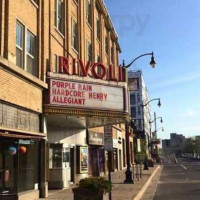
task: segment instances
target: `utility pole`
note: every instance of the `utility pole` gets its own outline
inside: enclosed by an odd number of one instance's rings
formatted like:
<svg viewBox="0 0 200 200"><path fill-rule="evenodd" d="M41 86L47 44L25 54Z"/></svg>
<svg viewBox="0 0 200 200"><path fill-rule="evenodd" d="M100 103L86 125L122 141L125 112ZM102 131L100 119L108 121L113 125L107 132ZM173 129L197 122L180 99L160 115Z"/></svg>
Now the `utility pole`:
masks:
<svg viewBox="0 0 200 200"><path fill-rule="evenodd" d="M154 138L156 141L157 139L157 129L156 118L156 114L154 111L154 118L155 130L154 135L155 133ZM155 149L156 157L157 159L158 153L158 149L157 145L155 145Z"/></svg>

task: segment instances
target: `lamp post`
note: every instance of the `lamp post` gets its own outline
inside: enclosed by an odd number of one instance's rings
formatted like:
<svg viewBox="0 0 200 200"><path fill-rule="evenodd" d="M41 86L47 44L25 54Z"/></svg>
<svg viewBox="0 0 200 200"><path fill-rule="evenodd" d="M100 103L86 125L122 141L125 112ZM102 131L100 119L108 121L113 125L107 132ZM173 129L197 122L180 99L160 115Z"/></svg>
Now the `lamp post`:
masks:
<svg viewBox="0 0 200 200"><path fill-rule="evenodd" d="M124 181L124 183L134 183L134 181L132 177L132 173L130 169L130 156L129 145L130 147L129 142L130 144L129 137L129 127L130 123L127 121L125 125L126 129L125 131L126 133L126 150L127 164L127 168L125 173L126 177ZM128 68L138 59L142 57L151 55L151 58L150 65L153 69L155 67L156 63L154 59L154 53L152 52L153 53L149 53L143 54L135 58L131 63L126 66L125 63L124 59L123 62L123 66L124 68Z"/></svg>
<svg viewBox="0 0 200 200"><path fill-rule="evenodd" d="M157 103L158 107L161 107L161 102L160 98L155 98L149 101L145 104L141 105L143 108L142 113L143 111L143 130L145 135L145 124L144 115L145 115L144 111L144 107L146 106L153 101L158 101L158 105ZM150 137L151 135L151 123L149 123L150 125Z"/></svg>
<svg viewBox="0 0 200 200"><path fill-rule="evenodd" d="M145 121L145 116L144 107L145 107L151 103L153 101L158 101L158 107L161 107L161 102L160 98L155 98L142 105L143 119L143 133L145 138L146 136ZM149 123L150 129L150 138L148 135L148 140L146 140L147 144L146 145L148 146L146 146L148 149L145 151L148 152L148 156L149 155L149 145L151 145L151 140L150 142L151 134L151 123ZM144 162L144 170L148 170L148 168L149 170L148 165L147 157Z"/></svg>
<svg viewBox="0 0 200 200"><path fill-rule="evenodd" d="M159 119L160 119L160 122L163 123L163 121L162 117L156 117L156 113L154 111L154 119L148 123L150 123L150 124L154 122L155 128L154 135L154 139L157 140L157 130L158 132L156 120ZM156 158L158 153L157 145L156 148ZM153 143L152 145L152 155L153 153Z"/></svg>

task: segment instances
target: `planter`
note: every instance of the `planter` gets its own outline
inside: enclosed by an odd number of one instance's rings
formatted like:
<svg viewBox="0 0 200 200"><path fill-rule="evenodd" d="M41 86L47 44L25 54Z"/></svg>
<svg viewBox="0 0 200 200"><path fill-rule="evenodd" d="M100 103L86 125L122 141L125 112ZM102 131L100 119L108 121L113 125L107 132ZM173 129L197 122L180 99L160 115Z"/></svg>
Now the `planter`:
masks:
<svg viewBox="0 0 200 200"><path fill-rule="evenodd" d="M81 188L77 187L79 188L74 188L72 189L74 196L74 200L103 200L104 190L95 189L85 188Z"/></svg>

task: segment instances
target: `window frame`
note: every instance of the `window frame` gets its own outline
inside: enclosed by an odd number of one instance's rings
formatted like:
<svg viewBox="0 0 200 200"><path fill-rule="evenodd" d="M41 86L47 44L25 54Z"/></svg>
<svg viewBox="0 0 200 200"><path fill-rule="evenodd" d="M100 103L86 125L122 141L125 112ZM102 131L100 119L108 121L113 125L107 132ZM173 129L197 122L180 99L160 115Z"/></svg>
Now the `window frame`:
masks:
<svg viewBox="0 0 200 200"><path fill-rule="evenodd" d="M72 31L71 30L72 36L72 42L71 45L72 43L72 48L77 52L79 52L79 42L78 27L78 23L72 18L71 24L72 23L71 27ZM74 24L75 26L75 35L74 32ZM75 44L74 42L75 40Z"/></svg>
<svg viewBox="0 0 200 200"><path fill-rule="evenodd" d="M96 19L96 35L97 33L96 37L99 42L101 39L101 35L100 26L100 22L99 15Z"/></svg>
<svg viewBox="0 0 200 200"><path fill-rule="evenodd" d="M27 67L28 69L27 56L29 56L32 60L33 58L33 67L36 66L37 62L37 57L36 53L37 55L36 44L36 36L28 29L26 29L26 34L25 32L26 36L26 43L25 58L25 69L28 73ZM34 39L33 47L34 55L32 55L32 54L28 52L27 48L28 46L27 47L28 41L27 42L28 38L28 35L29 33L31 37L32 36ZM38 77L38 70L37 68L36 74L35 74L28 72L31 74L35 76L36 77Z"/></svg>
<svg viewBox="0 0 200 200"><path fill-rule="evenodd" d="M91 0L86 0L86 21L89 25L91 28L92 24L92 5Z"/></svg>
<svg viewBox="0 0 200 200"><path fill-rule="evenodd" d="M134 106L132 107L131 108L131 117L135 118L136 116L136 107ZM134 113L133 111L134 109Z"/></svg>
<svg viewBox="0 0 200 200"><path fill-rule="evenodd" d="M86 45L87 49L87 61L92 61L92 43L87 40L87 47ZM91 58L90 60L89 55ZM90 53L91 55L88 54ZM89 50L89 48L90 48L90 49Z"/></svg>
<svg viewBox="0 0 200 200"><path fill-rule="evenodd" d="M109 53L109 44L108 31L107 34L105 36L105 52L107 56Z"/></svg>
<svg viewBox="0 0 200 200"><path fill-rule="evenodd" d="M64 2L61 0L55 0L55 6L54 4L55 10L55 17L54 24L58 32L62 34L62 36L63 36L65 28L64 25ZM59 16L59 1L61 4L61 16ZM59 27L58 19L62 20L61 21L61 27Z"/></svg>
<svg viewBox="0 0 200 200"><path fill-rule="evenodd" d="M24 54L26 46L25 43L25 34L26 30L25 27L21 22L17 20L16 23L16 48L17 49L20 50L22 54L21 61L22 61L22 65L21 66L17 65L17 55L16 56L16 65L21 68L24 69L25 67L25 63L24 61L25 57L24 59L25 55ZM22 47L17 44L17 25L18 25L20 26L22 31L22 35L20 36L21 38L22 43ZM16 55L17 54L17 50L16 51Z"/></svg>
<svg viewBox="0 0 200 200"><path fill-rule="evenodd" d="M38 54L38 48L37 43L38 39L36 35L29 29L28 29L26 25L25 25L17 19L16 22L16 55L17 53L17 49L21 50L22 52L22 66L17 65L17 54L16 57L16 65L21 68L28 73L32 75L37 78L39 78L39 68L37 64ZM27 51L27 44L28 34L30 34L34 39L34 44L33 48L34 52L34 55ZM17 44L17 25L21 26L23 31L22 38L23 48L22 48L18 45ZM37 73L31 73L29 72L27 66L28 68L27 61L27 56L29 56L32 60L33 58L33 67L35 68L35 72Z"/></svg>

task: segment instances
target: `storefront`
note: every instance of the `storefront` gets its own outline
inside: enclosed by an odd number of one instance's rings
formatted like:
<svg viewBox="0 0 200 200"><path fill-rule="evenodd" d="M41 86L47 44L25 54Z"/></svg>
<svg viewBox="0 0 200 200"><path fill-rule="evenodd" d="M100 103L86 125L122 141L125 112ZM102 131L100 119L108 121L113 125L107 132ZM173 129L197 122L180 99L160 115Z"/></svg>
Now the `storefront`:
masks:
<svg viewBox="0 0 200 200"><path fill-rule="evenodd" d="M22 198L35 199L39 198L39 193L45 181L43 172L44 166L44 154L42 153L45 147L45 135L39 132L40 126L40 119L39 114L21 108L5 102L0 102L0 199L5 200L9 199L17 200Z"/></svg>
<svg viewBox="0 0 200 200"><path fill-rule="evenodd" d="M104 135L105 134L96 132L88 131L87 136L89 137L87 137L89 148L89 175L95 176L99 176L104 175L105 171L105 159L104 142Z"/></svg>
<svg viewBox="0 0 200 200"><path fill-rule="evenodd" d="M25 139L17 139L13 138L1 137L0 140L0 193L6 195L14 195L18 193L30 190L38 190L39 178L39 158L38 160L39 152L39 140Z"/></svg>
<svg viewBox="0 0 200 200"><path fill-rule="evenodd" d="M80 179L92 175L99 176L104 174L105 170L105 154L103 146L104 142L103 132L99 132L91 131L90 129L103 126L107 124L115 124L122 123L128 119L127 84L121 77L120 81L111 81L101 80L108 72L102 64L95 64L94 63L92 71L93 75L92 79L89 75L72 76L68 70L68 62L66 58L61 57L59 60L62 73L55 73L49 72L47 78L49 88L45 96L45 102L44 109L47 125L47 138L49 145L49 164L48 175L49 189L70 187L68 186L72 183L78 183ZM96 73L96 69L98 65L100 65L103 72L102 77L99 77ZM64 162L64 152L69 151L69 162ZM116 152L115 167L118 168L118 152ZM59 160L58 165L53 165L56 156ZM55 155L58 150L53 150L53 148L59 148L59 155ZM79 69L84 72L83 66Z"/></svg>

